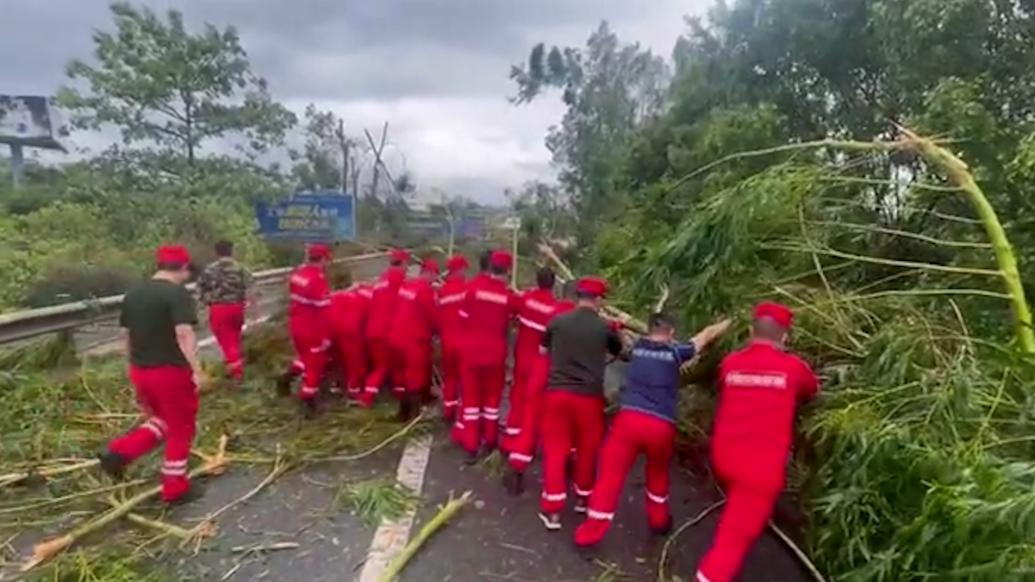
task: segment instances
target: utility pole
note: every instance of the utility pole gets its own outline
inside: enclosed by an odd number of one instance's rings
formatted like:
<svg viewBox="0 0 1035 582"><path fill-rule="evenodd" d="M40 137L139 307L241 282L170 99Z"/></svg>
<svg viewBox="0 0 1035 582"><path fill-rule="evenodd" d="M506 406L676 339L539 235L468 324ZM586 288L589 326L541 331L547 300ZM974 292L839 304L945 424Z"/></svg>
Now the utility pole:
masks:
<svg viewBox="0 0 1035 582"><path fill-rule="evenodd" d="M339 119L339 123L336 132L336 136L341 151L342 161L340 181L341 194L344 196L348 195L349 169L351 140L348 139L345 134L343 120ZM359 203L358 190L354 188L352 194L352 234L353 238L358 240L359 236L358 231L358 221Z"/></svg>
<svg viewBox="0 0 1035 582"><path fill-rule="evenodd" d="M11 155L10 160L10 167L12 175L12 181L14 189L18 189L21 183L22 179L24 164L24 156L22 143L9 143Z"/></svg>

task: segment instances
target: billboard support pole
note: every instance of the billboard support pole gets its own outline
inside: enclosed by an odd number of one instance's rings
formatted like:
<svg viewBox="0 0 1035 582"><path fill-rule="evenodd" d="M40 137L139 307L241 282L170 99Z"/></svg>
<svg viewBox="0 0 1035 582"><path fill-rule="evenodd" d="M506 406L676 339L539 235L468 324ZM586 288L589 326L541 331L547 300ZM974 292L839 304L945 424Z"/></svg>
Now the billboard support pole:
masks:
<svg viewBox="0 0 1035 582"><path fill-rule="evenodd" d="M10 164L12 176L12 182L15 189L19 188L22 181L23 170L24 166L24 156L22 143L9 143L11 153L10 160Z"/></svg>
<svg viewBox="0 0 1035 582"><path fill-rule="evenodd" d="M354 240L359 241L360 238L358 230L358 214L359 210L358 206L359 202L358 193L353 190L352 197L352 231Z"/></svg>

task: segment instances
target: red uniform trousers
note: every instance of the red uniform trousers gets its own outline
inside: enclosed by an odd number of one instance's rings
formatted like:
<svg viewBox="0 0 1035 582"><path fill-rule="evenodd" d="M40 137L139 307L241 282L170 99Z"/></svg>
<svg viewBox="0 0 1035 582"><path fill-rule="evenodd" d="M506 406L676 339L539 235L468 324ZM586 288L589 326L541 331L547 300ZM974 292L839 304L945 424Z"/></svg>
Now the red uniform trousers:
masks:
<svg viewBox="0 0 1035 582"><path fill-rule="evenodd" d="M538 356L539 346L535 344L530 346L518 346L515 352L515 359L512 384L509 396L509 409L506 424L504 443L505 450L511 450L522 431L524 422L524 413L528 398L527 395L530 372L534 359Z"/></svg>
<svg viewBox="0 0 1035 582"><path fill-rule="evenodd" d="M176 500L189 490L188 462L193 439L195 435L199 398L191 369L187 367L169 366L142 368L131 366L128 374L135 389L139 409L148 417L145 422L110 443L108 449L130 462L146 454L156 447L161 441L165 441L164 462L161 469L162 499L166 501Z"/></svg>
<svg viewBox="0 0 1035 582"><path fill-rule="evenodd" d="M482 443L491 448L496 446L498 437L499 410L505 379L505 364L501 362L497 364L487 364L467 361L463 366L461 388L462 392L461 437L463 447L470 453L477 452Z"/></svg>
<svg viewBox="0 0 1035 582"><path fill-rule="evenodd" d="M243 374L243 364L241 354L241 346L242 334L245 318L245 305L241 303L217 303L209 306L208 310L210 327L213 335L220 347L223 354L227 371L233 378L241 378Z"/></svg>
<svg viewBox="0 0 1035 582"><path fill-rule="evenodd" d="M366 379L364 392L361 398L361 403L366 406L372 406L377 395L386 381L395 381L391 373L392 368L396 361L388 338L368 337L367 342L370 369Z"/></svg>
<svg viewBox="0 0 1035 582"><path fill-rule="evenodd" d="M431 348L430 341L415 341L397 340L392 344L393 356L396 364L393 369L398 371L396 384L408 393L423 393L429 389L431 376Z"/></svg>
<svg viewBox="0 0 1035 582"><path fill-rule="evenodd" d="M723 448L714 446L713 462L716 474L725 491L727 500L718 524L712 545L701 560L697 574L697 580L705 582L730 582L737 576L744 560L754 543L764 530L783 486L787 451L764 451L764 446Z"/></svg>
<svg viewBox="0 0 1035 582"><path fill-rule="evenodd" d="M338 334L335 339L339 364L344 367L344 380L348 396L352 398L360 398L366 383L368 368L365 350L361 335L351 334Z"/></svg>
<svg viewBox="0 0 1035 582"><path fill-rule="evenodd" d="M292 371L296 374L300 374L304 377L297 396L302 400L309 400L317 396L323 379L325 369L328 363L330 340L323 332L323 322L315 322L299 319L290 319L289 324L290 335L296 352L296 358L292 365Z"/></svg>
<svg viewBox="0 0 1035 582"><path fill-rule="evenodd" d="M676 429L672 423L650 414L624 409L616 415L600 453L600 468L595 486L588 505L587 520L575 530L575 543L580 546L591 546L601 542L613 521L626 476L640 453L646 456L646 483L645 492L648 523L654 531L663 531L669 527L671 521L669 509L670 465L673 454Z"/></svg>
<svg viewBox="0 0 1035 582"><path fill-rule="evenodd" d="M508 460L510 465L515 471L524 472L532 461L538 444L541 427L544 394L548 378L550 361L548 356L536 353L530 364L523 395L524 404L517 435L513 438L508 446Z"/></svg>
<svg viewBox="0 0 1035 582"><path fill-rule="evenodd" d="M442 342L441 361L442 383L443 415L446 420L453 420L460 403L459 393L461 369L461 350L456 344L456 340L444 340Z"/></svg>
<svg viewBox="0 0 1035 582"><path fill-rule="evenodd" d="M573 446L575 453L573 482L576 495L586 498L592 494L596 475L597 456L604 433L604 397L587 395L554 388L545 394L545 408L542 424L543 452L543 488L540 503L541 510L545 513L559 513L566 505L568 486L567 465Z"/></svg>

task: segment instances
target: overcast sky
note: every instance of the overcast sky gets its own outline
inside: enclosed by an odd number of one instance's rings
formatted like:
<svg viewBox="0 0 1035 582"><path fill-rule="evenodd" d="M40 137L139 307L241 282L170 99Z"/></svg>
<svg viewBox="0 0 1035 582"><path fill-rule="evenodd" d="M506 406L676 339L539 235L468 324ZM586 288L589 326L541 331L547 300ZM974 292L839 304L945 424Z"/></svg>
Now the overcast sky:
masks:
<svg viewBox="0 0 1035 582"><path fill-rule="evenodd" d="M160 10L179 8L190 24L236 25L256 72L266 77L276 98L300 114L309 101L342 115L350 132L361 136L363 127L375 132L386 119L391 125L389 136L395 150L391 166L412 170L421 190L438 188L484 201L502 201L502 189L532 179L552 179L553 174L543 140L547 128L561 118L563 110L557 94L542 98L529 106L515 107L506 100L515 90L508 76L510 66L524 60L534 43L581 45L600 21L606 18L623 40L639 41L667 58L678 35L684 30L683 15L701 12L710 0L295 0L144 0L136 2ZM91 30L112 28L107 0L0 0L0 94L52 94L64 80L64 66L72 57L86 58L92 51ZM110 136L76 136L77 143L93 148L104 147Z"/></svg>

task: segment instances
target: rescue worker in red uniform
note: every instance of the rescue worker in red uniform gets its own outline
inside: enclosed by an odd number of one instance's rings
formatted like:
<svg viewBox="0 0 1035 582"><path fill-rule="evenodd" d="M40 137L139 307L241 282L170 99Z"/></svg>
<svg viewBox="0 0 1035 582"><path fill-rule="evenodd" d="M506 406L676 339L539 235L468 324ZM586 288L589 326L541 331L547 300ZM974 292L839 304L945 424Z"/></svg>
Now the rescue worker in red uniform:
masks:
<svg viewBox="0 0 1035 582"><path fill-rule="evenodd" d="M138 406L147 418L142 424L111 442L99 456L101 469L119 479L125 466L149 452L165 440L164 462L161 467L161 497L165 502L178 503L193 497L188 475L189 456L196 429L196 417L199 405L198 388L202 372L196 353L197 343L193 326L198 322L193 298L183 285L190 277L190 254L183 246L161 246L156 253L157 271L152 278L131 290L124 298L119 321L129 359L129 377L135 389Z"/></svg>
<svg viewBox="0 0 1035 582"><path fill-rule="evenodd" d="M278 392L284 396L289 395L291 382L301 374L302 380L298 396L304 415L308 418L315 417L317 398L327 364L332 330L329 317L330 291L326 276L326 267L332 257L331 248L324 244L313 244L308 247L306 253L307 262L292 273L289 279L289 330L296 354L296 359L278 384Z"/></svg>
<svg viewBox="0 0 1035 582"><path fill-rule="evenodd" d="M463 255L455 255L447 261L447 274L444 282L438 291L438 304L439 308L438 319L440 327L443 412L443 417L448 424L453 423L459 402L460 368L462 321L460 314L460 308L465 297L467 284L466 278L467 260Z"/></svg>
<svg viewBox="0 0 1035 582"><path fill-rule="evenodd" d="M198 279L197 285L201 301L207 306L211 331L222 351L228 376L235 380L241 380L243 376L243 365L241 345L247 303L251 302L252 277L248 270L233 258L233 242L222 240L217 242L214 249L217 259L208 265Z"/></svg>
<svg viewBox="0 0 1035 582"><path fill-rule="evenodd" d="M664 535L670 530L672 521L669 509L670 467L677 433L676 416L680 384L680 368L727 330L731 321L726 320L705 328L688 343L674 342L674 325L667 316L656 312L650 319L648 336L637 341L633 346L624 384L619 396L619 411L615 417L600 454L598 476L588 505L587 518L575 531L575 542L578 547L591 547L601 542L613 521L626 476L641 453L646 457L645 474L646 511L649 528L656 533Z"/></svg>
<svg viewBox="0 0 1035 582"><path fill-rule="evenodd" d="M399 289L397 307L393 321L390 342L396 361L395 369L400 371L401 382L406 392L400 398L398 420L407 423L420 408L425 393L430 390L432 349L432 338L438 328L438 308L433 284L440 275L439 263L429 258L423 261L419 275L406 281Z"/></svg>
<svg viewBox="0 0 1035 582"><path fill-rule="evenodd" d="M504 485L511 495L520 495L524 490L523 478L525 471L532 461L540 439L544 392L548 383L550 368L550 355L537 346L536 352L532 354L523 395L523 411L519 426L520 432L512 441L508 450L508 461L510 469L504 477ZM546 325L554 318L575 309L576 303L568 298L555 301L553 313ZM567 298L573 295L574 283L570 281L569 292L564 293Z"/></svg>
<svg viewBox="0 0 1035 582"><path fill-rule="evenodd" d="M346 270L341 270L340 290L331 294L331 315L332 339L338 363L343 369L343 383L349 398L358 399L365 385L367 370L364 331L367 307L372 291L368 284L351 284L351 274Z"/></svg>
<svg viewBox="0 0 1035 582"><path fill-rule="evenodd" d="M360 401L363 406L372 407L378 393L387 380L394 382L393 392L399 393L403 391L398 373L392 374L393 357L390 344L391 328L397 305L398 293L406 278L406 271L410 256L406 250L397 249L390 252L390 265L374 284L366 321L366 338L370 369Z"/></svg>
<svg viewBox="0 0 1035 582"><path fill-rule="evenodd" d="M556 299L554 295L555 274L551 269L543 267L537 273L537 286L521 295L517 303L517 316L518 330L514 350L514 368L509 400L509 409L502 449L508 452L522 431L524 408L526 401L525 393L532 364L538 353L546 327L556 312Z"/></svg>
<svg viewBox="0 0 1035 582"><path fill-rule="evenodd" d="M604 435L604 400L603 384L607 353L618 356L623 352L623 343L616 328L599 315L607 290L606 280L587 276L579 281L576 288L578 301L575 309L551 321L543 337L542 346L550 355L551 365L545 398L542 425L543 453L543 487L540 502L540 518L547 529L553 531L561 529L560 513L565 508L568 492L567 463L573 448L575 453L573 472L576 512L585 512L588 499L592 492L596 474L597 455Z"/></svg>
<svg viewBox="0 0 1035 582"><path fill-rule="evenodd" d="M461 319L461 325L459 329L459 346L458 361L460 373L460 382L461 388L459 392L460 402L456 409L455 420L450 433L451 439L460 446L464 448L465 428L462 411L462 403L463 393L462 384L466 357L470 350L467 340L467 327L463 309L463 305L466 300L466 290L479 281L489 277L490 261L492 255L495 251L487 249L478 256L479 272L468 281L465 287L464 298L458 309L458 314ZM480 414L476 422L480 422Z"/></svg>
<svg viewBox="0 0 1035 582"><path fill-rule="evenodd" d="M737 576L746 555L766 525L776 501L785 484L785 469L792 441L793 425L798 404L813 397L819 390L819 379L803 360L786 350L785 344L793 322L793 313L788 307L774 303L763 303L755 307L752 338L746 347L729 355L722 361L719 371L719 397L712 437L712 460L716 475L725 490L727 500L711 546L700 563L696 576L697 582L729 582Z"/></svg>
<svg viewBox="0 0 1035 582"><path fill-rule="evenodd" d="M507 276L513 264L513 257L505 251L494 251L490 257L488 274L476 277L470 284L466 293L461 314L465 320L464 331L466 350L462 357L462 443L468 454L467 463L476 463L481 446L491 450L497 443L499 423L499 408L504 387L508 331L515 299L507 284Z"/></svg>

